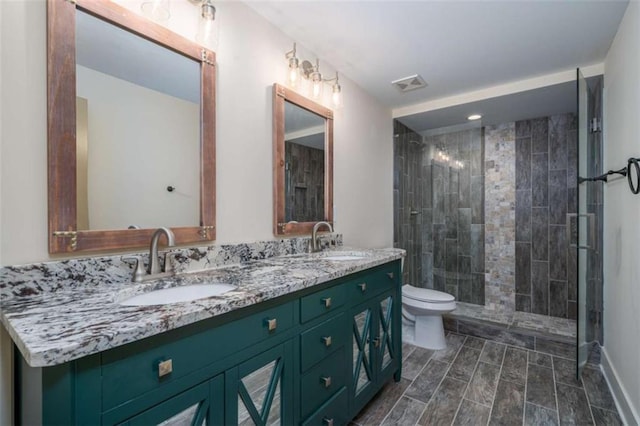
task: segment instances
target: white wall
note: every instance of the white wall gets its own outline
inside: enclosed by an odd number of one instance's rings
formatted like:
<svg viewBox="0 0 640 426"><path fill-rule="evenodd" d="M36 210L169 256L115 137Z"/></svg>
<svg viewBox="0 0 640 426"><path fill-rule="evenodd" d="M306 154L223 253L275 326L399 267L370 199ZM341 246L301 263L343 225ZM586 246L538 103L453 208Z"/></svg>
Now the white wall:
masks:
<svg viewBox="0 0 640 426"><path fill-rule="evenodd" d="M290 50L294 42L241 2L220 2L216 4L220 21L220 40L217 52L217 223L219 243L272 239L272 140L271 95L273 82L284 83L286 72L285 51ZM18 1L0 1L1 19L2 82L0 151L0 217L2 265L48 260L47 246L46 50L46 10L44 1L22 0ZM342 75L340 81L344 95L344 108L335 113L334 148L336 230L344 234L346 244L367 247L392 246L392 113ZM185 0L171 1L172 17L169 27L193 39L197 21L197 8ZM7 358L0 355L0 391L6 392L11 378L6 374ZM310 60L316 56L299 46L299 55ZM136 1L119 0L137 12ZM6 424L6 409L0 408L0 424ZM332 70L329 64L321 63L323 72L331 76Z"/></svg>
<svg viewBox="0 0 640 426"><path fill-rule="evenodd" d="M627 423L640 424L640 266L638 261L640 250L640 195L631 195L626 179L610 182L605 186L604 213L604 361L605 370L622 405L622 411L627 411ZM617 169L624 165L629 157L640 157L640 6L638 1L631 1L605 61L604 106L604 170ZM630 406L625 410L624 399Z"/></svg>
<svg viewBox="0 0 640 426"><path fill-rule="evenodd" d="M88 100L88 195L89 229L127 229L131 224L144 228L157 228L161 226L198 226L200 218L200 105L131 83L78 65L77 70L77 96ZM165 189L170 185L176 188L172 193Z"/></svg>

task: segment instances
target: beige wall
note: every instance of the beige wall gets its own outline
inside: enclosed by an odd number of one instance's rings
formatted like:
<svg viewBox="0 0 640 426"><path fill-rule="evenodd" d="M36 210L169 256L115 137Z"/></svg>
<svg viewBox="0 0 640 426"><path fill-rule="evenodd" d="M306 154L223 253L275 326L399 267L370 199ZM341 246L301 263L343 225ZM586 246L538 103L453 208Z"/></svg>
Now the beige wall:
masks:
<svg viewBox="0 0 640 426"><path fill-rule="evenodd" d="M284 53L292 47L293 41L240 2L220 2L216 5L221 25L218 53L217 100L217 222L219 243L272 239L271 86L276 82L283 84L286 73ZM0 1L2 68L2 87L0 156L0 249L2 266L50 259L47 248L46 109L46 13L44 1L22 0L18 1ZM344 93L344 108L335 114L335 208L336 230L344 234L346 244L368 247L392 246L392 113L342 75L341 82ZM197 25L197 10L189 1L172 1L171 29L193 39ZM0 353L0 401L6 401L10 382L7 357ZM312 59L316 56L299 46L298 52L302 57ZM6 424L7 410L0 405L0 424ZM328 64L322 63L322 71L329 75L334 72ZM137 11L136 1L119 1Z"/></svg>
<svg viewBox="0 0 640 426"><path fill-rule="evenodd" d="M625 178L606 184L604 195L604 356L603 365L624 412L626 411L628 424L640 424L640 266L638 261L640 250L640 195L632 195ZM640 6L638 1L631 1L605 61L604 106L604 170L617 169L624 165L629 157L640 157ZM630 405L626 410L624 400Z"/></svg>

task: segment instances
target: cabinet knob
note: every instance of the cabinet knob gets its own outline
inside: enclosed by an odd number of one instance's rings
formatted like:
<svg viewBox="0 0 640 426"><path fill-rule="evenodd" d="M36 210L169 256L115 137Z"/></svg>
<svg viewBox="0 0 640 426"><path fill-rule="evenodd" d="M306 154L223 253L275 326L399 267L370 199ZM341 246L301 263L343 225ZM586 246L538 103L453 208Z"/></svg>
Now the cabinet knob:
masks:
<svg viewBox="0 0 640 426"><path fill-rule="evenodd" d="M273 318L274 319L267 319L266 321L267 327L270 332L276 330L277 326L277 319Z"/></svg>
<svg viewBox="0 0 640 426"><path fill-rule="evenodd" d="M362 283L358 284L358 286L363 293L366 291L366 287L367 287L366 283Z"/></svg>
<svg viewBox="0 0 640 426"><path fill-rule="evenodd" d="M330 387L332 382L332 380L330 376L326 377L322 376L324 377L321 377L321 382L324 386L326 388Z"/></svg>
<svg viewBox="0 0 640 426"><path fill-rule="evenodd" d="M167 359L169 360L165 360L158 363L158 377L160 378L172 373L172 359Z"/></svg>
<svg viewBox="0 0 640 426"><path fill-rule="evenodd" d="M323 336L322 339L326 347L327 347L331 346L332 342L332 337L330 336Z"/></svg>
<svg viewBox="0 0 640 426"><path fill-rule="evenodd" d="M325 308L330 308L331 306L332 301L330 297L322 299L323 305L324 303Z"/></svg>
<svg viewBox="0 0 640 426"><path fill-rule="evenodd" d="M380 345L380 339L381 338L377 337L372 340L372 341L375 348L378 348Z"/></svg>
<svg viewBox="0 0 640 426"><path fill-rule="evenodd" d="M323 425L328 426L334 426L334 420L333 418L329 418L325 417L324 419L323 417Z"/></svg>
<svg viewBox="0 0 640 426"><path fill-rule="evenodd" d="M388 274L387 272L387 277L388 275L389 279L393 280L394 278L394 274L393 272L389 272Z"/></svg>

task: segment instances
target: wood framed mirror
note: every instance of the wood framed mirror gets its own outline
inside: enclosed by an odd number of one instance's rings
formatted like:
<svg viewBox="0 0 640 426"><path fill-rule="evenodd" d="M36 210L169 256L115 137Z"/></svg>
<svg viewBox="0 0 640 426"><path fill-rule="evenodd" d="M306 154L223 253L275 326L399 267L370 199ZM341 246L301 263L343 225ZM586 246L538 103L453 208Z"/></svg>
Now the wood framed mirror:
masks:
<svg viewBox="0 0 640 426"><path fill-rule="evenodd" d="M274 222L273 227L275 235L289 235L310 234L314 225L319 221L325 221L333 224L333 111L279 84L273 84L273 172Z"/></svg>
<svg viewBox="0 0 640 426"><path fill-rule="evenodd" d="M109 0L47 0L48 164L49 253L61 253L138 248L147 246L156 227L165 226L173 230L177 245L215 240L215 53Z"/></svg>

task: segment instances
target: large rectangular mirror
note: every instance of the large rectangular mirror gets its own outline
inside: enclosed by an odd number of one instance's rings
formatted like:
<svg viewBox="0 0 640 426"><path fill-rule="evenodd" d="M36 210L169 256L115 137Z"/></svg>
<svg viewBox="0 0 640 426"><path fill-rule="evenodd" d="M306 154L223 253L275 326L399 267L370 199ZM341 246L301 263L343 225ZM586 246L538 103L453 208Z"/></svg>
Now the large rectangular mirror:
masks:
<svg viewBox="0 0 640 426"><path fill-rule="evenodd" d="M194 43L107 0L79 0L74 3L56 0L48 0L49 173L49 249L51 253L141 247L147 244L154 229L163 226L172 227L178 243L207 241L215 239L215 83L214 54Z"/></svg>
<svg viewBox="0 0 640 426"><path fill-rule="evenodd" d="M332 111L282 86L275 84L273 96L274 102L274 220L274 235L289 235L309 233L316 222L321 221L333 222L333 116Z"/></svg>

